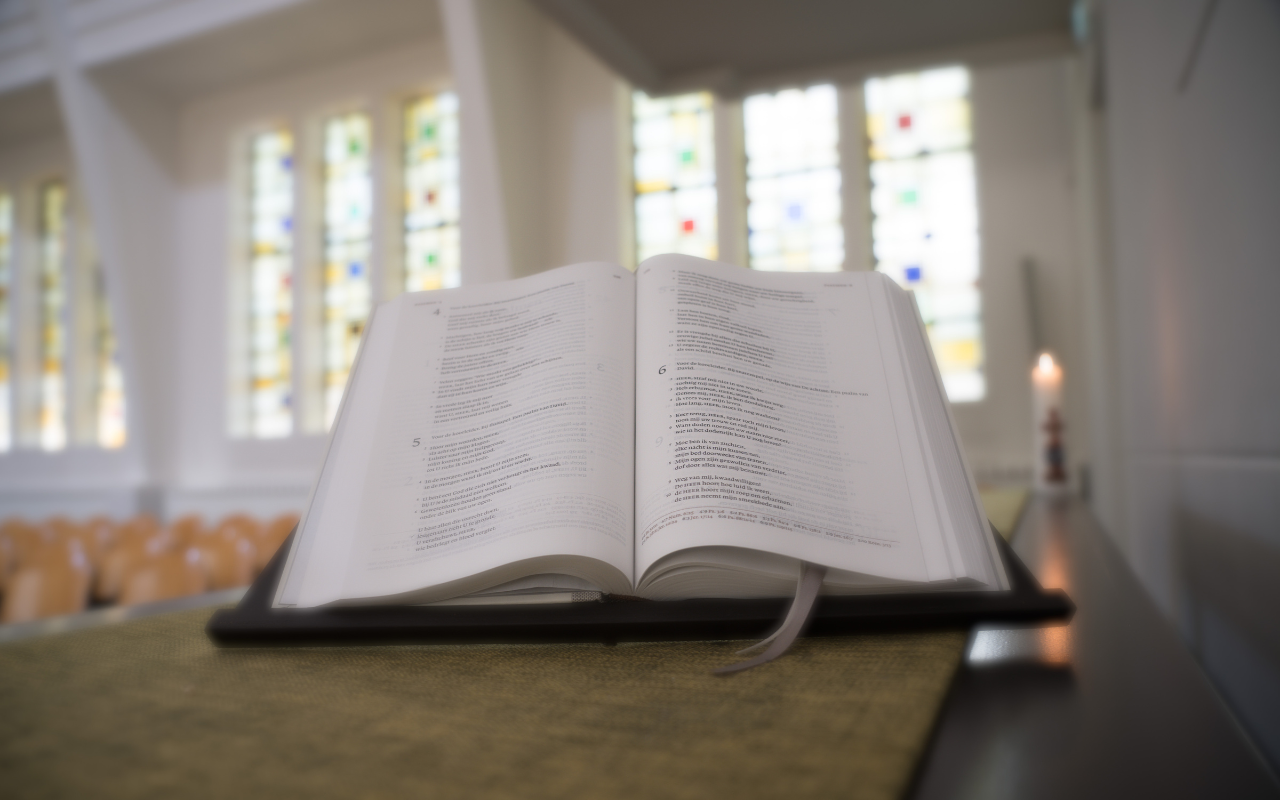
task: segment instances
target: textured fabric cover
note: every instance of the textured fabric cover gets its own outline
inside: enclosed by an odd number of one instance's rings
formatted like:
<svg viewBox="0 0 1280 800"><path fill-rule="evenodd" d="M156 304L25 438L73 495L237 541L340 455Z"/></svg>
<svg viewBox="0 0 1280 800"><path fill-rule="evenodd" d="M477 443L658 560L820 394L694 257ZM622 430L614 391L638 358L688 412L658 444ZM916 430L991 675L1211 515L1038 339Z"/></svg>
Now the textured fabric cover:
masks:
<svg viewBox="0 0 1280 800"><path fill-rule="evenodd" d="M793 651L774 663L730 677L713 677L710 670L733 662L742 642L593 645L489 645L217 650L204 636L207 608L0 646L0 793L9 798L218 796L587 798L828 797L892 798L904 792L962 653L963 632L883 634L799 641Z"/></svg>

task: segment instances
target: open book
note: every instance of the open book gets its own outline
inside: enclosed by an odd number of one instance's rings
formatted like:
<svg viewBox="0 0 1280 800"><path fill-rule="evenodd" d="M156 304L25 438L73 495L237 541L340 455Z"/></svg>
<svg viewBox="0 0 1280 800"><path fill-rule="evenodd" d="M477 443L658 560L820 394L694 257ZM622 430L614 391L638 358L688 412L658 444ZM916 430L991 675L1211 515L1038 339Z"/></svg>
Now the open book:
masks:
<svg viewBox="0 0 1280 800"><path fill-rule="evenodd" d="M627 595L653 599L782 597L793 594L804 561L825 567L824 594L1008 589L1008 580L966 464L915 305L908 294L879 273L765 273L671 254L647 260L633 273L609 263L576 264L511 282L405 295L380 306L372 318L331 437L324 465L291 547L275 599L277 608L359 603L521 603Z"/></svg>

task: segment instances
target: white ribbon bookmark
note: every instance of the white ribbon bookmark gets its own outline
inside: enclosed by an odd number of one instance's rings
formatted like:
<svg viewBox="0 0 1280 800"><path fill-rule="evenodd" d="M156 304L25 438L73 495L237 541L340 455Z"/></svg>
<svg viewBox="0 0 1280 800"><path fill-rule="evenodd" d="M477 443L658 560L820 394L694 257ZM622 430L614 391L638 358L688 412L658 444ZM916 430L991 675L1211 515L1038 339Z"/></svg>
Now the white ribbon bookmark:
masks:
<svg viewBox="0 0 1280 800"><path fill-rule="evenodd" d="M749 660L715 670L713 674L726 675L749 669L771 661L784 654L807 625L813 610L826 573L826 567L802 561L802 569L795 596L786 617L779 628L765 639L739 651L736 655L745 655L767 645L768 649L763 653Z"/></svg>

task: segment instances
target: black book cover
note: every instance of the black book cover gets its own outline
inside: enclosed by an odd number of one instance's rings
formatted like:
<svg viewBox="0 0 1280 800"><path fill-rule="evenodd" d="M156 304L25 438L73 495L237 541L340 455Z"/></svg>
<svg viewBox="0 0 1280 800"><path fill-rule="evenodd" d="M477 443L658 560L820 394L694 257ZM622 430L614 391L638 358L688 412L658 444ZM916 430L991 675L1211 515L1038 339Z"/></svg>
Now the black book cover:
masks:
<svg viewBox="0 0 1280 800"><path fill-rule="evenodd" d="M219 645L263 646L395 642L601 642L761 638L775 628L789 607L790 599L695 599L675 601L620 600L515 606L369 606L304 609L273 609L271 605L292 538L292 534L235 609L215 611L207 626L208 635ZM1005 592L961 592L820 597L805 636L835 635L861 631L965 627L981 622L1024 624L1070 619L1075 608L1064 592L1044 589L999 535L995 538L1013 587Z"/></svg>

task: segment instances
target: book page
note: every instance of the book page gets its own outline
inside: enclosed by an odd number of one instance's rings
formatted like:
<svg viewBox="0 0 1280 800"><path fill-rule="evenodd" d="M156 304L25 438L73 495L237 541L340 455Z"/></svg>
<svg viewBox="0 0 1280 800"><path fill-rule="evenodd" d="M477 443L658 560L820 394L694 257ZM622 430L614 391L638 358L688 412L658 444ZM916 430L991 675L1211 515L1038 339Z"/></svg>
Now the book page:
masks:
<svg viewBox="0 0 1280 800"><path fill-rule="evenodd" d="M661 256L644 262L638 270L637 389L637 572L642 574L659 559L686 548L726 546L758 550L815 562L842 570L897 580L926 581L953 577L942 549L927 486L913 497L884 360L884 351L873 313L869 282L881 276L852 273L804 274L761 273L683 256Z"/></svg>
<svg viewBox="0 0 1280 800"><path fill-rule="evenodd" d="M379 391L359 386L340 415L335 443L345 427L377 420L361 481L341 485L322 476L326 518L354 518L353 529L311 549L325 553L329 564L312 563L306 570L326 580L288 598L303 606L343 599L422 597L459 594L456 582L487 573L489 586L535 572L566 572L615 592L629 590L632 571L634 368L634 277L621 267L585 263L506 283L406 295L398 299L394 337ZM326 472L359 453L342 440L326 458ZM423 588L445 586L435 594Z"/></svg>

